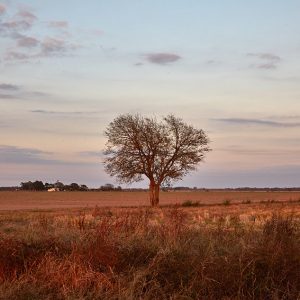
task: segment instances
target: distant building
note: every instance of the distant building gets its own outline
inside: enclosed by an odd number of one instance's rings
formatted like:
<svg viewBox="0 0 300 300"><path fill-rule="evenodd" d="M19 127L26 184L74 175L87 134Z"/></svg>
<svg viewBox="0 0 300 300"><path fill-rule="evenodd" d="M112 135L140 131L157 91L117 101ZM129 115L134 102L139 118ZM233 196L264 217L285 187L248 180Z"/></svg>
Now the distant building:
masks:
<svg viewBox="0 0 300 300"><path fill-rule="evenodd" d="M51 188L46 191L50 192L55 192L59 191L59 188Z"/></svg>

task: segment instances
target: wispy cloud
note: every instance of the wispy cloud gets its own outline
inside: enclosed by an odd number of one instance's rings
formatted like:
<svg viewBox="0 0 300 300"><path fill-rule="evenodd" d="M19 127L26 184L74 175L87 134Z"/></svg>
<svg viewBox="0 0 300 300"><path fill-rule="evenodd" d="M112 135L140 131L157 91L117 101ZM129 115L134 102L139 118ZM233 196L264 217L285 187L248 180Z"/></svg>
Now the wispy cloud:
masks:
<svg viewBox="0 0 300 300"><path fill-rule="evenodd" d="M19 10L19 11L16 16L22 19L32 23L38 19L36 15L32 12L26 9L23 9Z"/></svg>
<svg viewBox="0 0 300 300"><path fill-rule="evenodd" d="M0 99L8 100L11 99L18 99L19 97L15 95L8 94L2 93L0 93Z"/></svg>
<svg viewBox="0 0 300 300"><path fill-rule="evenodd" d="M20 86L12 84L2 83L0 83L0 90L11 91L19 91L21 89Z"/></svg>
<svg viewBox="0 0 300 300"><path fill-rule="evenodd" d="M208 65L220 65L221 63L221 62L217 60L211 59L212 60L207 60L205 63Z"/></svg>
<svg viewBox="0 0 300 300"><path fill-rule="evenodd" d="M172 53L149 53L145 55L146 60L151 63L162 65L173 63L181 59L182 57L176 54Z"/></svg>
<svg viewBox="0 0 300 300"><path fill-rule="evenodd" d="M40 43L41 42L37 39L33 37L22 35L20 35L17 40L17 46L23 48L30 48L37 47Z"/></svg>
<svg viewBox="0 0 300 300"><path fill-rule="evenodd" d="M5 128L10 127L8 124L2 121L0 121L0 128Z"/></svg>
<svg viewBox="0 0 300 300"><path fill-rule="evenodd" d="M37 18L33 13L27 10L21 9L23 10L19 10L17 14L13 17L4 22L0 22L0 33L5 34L14 34L19 32L20 31L25 31L30 29L33 25Z"/></svg>
<svg viewBox="0 0 300 300"><path fill-rule="evenodd" d="M276 116L272 116L270 117L274 119L285 120L299 120L300 122L300 115L274 115Z"/></svg>
<svg viewBox="0 0 300 300"><path fill-rule="evenodd" d="M7 61L13 61L20 60L24 61L30 59L31 57L32 56L24 53L14 51L10 51L10 50L6 52L4 58Z"/></svg>
<svg viewBox="0 0 300 300"><path fill-rule="evenodd" d="M52 28L64 29L68 28L69 25L67 21L50 21L49 23L48 21L48 26Z"/></svg>
<svg viewBox="0 0 300 300"><path fill-rule="evenodd" d="M133 65L135 66L140 66L144 65L142 62L138 62Z"/></svg>
<svg viewBox="0 0 300 300"><path fill-rule="evenodd" d="M82 156L89 157L103 157L103 152L99 151L84 151L77 153Z"/></svg>
<svg viewBox="0 0 300 300"><path fill-rule="evenodd" d="M273 62L268 62L270 63L259 64L258 63L257 68L262 69L268 69L266 70L270 69L268 70L272 69L276 69L277 68L277 64L276 64Z"/></svg>
<svg viewBox="0 0 300 300"><path fill-rule="evenodd" d="M46 38L41 44L41 52L37 55L40 56L53 56L60 55L65 53L69 50L73 50L77 48L77 46L76 46L65 41L65 40L53 38Z"/></svg>
<svg viewBox="0 0 300 300"><path fill-rule="evenodd" d="M216 121L234 125L257 125L273 127L285 127L289 128L294 127L300 127L300 122L279 122L270 120L256 119L252 119L234 118L221 118L217 119L212 119Z"/></svg>
<svg viewBox="0 0 300 300"><path fill-rule="evenodd" d="M8 50L5 54L5 61L23 61L27 62L33 59L52 57L64 56L70 54L70 51L77 49L79 46L72 44L60 39L50 38L45 38L45 40L41 42L33 38L28 38L18 41L18 45L23 48L33 48L39 45L41 46L39 51L35 53L26 53L18 51L12 50ZM21 41L21 46L19 43Z"/></svg>
<svg viewBox="0 0 300 300"><path fill-rule="evenodd" d="M4 163L25 164L41 164L57 162L56 160L52 160L44 157L47 155L53 154L52 153L32 148L24 148L13 146L4 145L0 145L0 163Z"/></svg>
<svg viewBox="0 0 300 300"><path fill-rule="evenodd" d="M6 9L5 5L0 3L0 16L4 14L5 14L6 10Z"/></svg>
<svg viewBox="0 0 300 300"><path fill-rule="evenodd" d="M8 100L11 99L16 99L18 98L18 94L22 91L22 88L18 85L7 83L0 83L0 99Z"/></svg>
<svg viewBox="0 0 300 300"><path fill-rule="evenodd" d="M43 165L86 165L90 164L86 162L74 161L68 161L51 158L55 154L52 152L45 151L35 148L26 148L8 145L0 145L0 164L16 164Z"/></svg>
<svg viewBox="0 0 300 300"><path fill-rule="evenodd" d="M264 60L279 61L282 59L277 55L270 53L249 53L246 55L259 58Z"/></svg>
<svg viewBox="0 0 300 300"><path fill-rule="evenodd" d="M261 62L251 65L259 69L265 69L267 70L276 69L279 63L282 59L279 56L272 53L248 53L247 56L249 57L253 57L260 60Z"/></svg>
<svg viewBox="0 0 300 300"><path fill-rule="evenodd" d="M9 39L16 42L14 47L8 46L5 52L3 50L4 56L3 57L4 61L13 62L28 62L42 58L53 57L57 57L69 55L75 50L79 48L79 45L76 45L66 38L68 31L67 31L69 24L65 21L52 21L47 23L47 27L61 29L60 34L49 31L48 33L43 36L36 37L33 33L35 28L35 24L38 18L31 10L20 9L13 17L6 17L4 21L0 21L0 37ZM61 33L64 33L64 38L61 37ZM39 22L38 25L43 24L43 22Z"/></svg>
<svg viewBox="0 0 300 300"><path fill-rule="evenodd" d="M15 84L1 83L0 84L0 99L7 100L13 100L30 99L34 99L44 97L49 97L50 95L46 93L44 93L37 91L31 91L26 89L21 86Z"/></svg>
<svg viewBox="0 0 300 300"><path fill-rule="evenodd" d="M53 111L49 110L35 109L37 110L32 110L29 112L34 113L42 114L61 115L85 115L98 114L104 112L102 111Z"/></svg>
<svg viewBox="0 0 300 300"><path fill-rule="evenodd" d="M264 155L268 156L273 155L271 156L291 155L298 155L299 151L300 150L282 149L258 149L252 148L254 149L245 148L240 146L236 146L232 145L234 146L229 146L225 148L223 148L215 149L215 151L229 152L229 153L241 155L257 155L264 156Z"/></svg>
<svg viewBox="0 0 300 300"><path fill-rule="evenodd" d="M47 38L43 41L42 46L42 53L45 55L51 55L57 53L66 51L65 50L65 43L63 40L59 40L51 38Z"/></svg>

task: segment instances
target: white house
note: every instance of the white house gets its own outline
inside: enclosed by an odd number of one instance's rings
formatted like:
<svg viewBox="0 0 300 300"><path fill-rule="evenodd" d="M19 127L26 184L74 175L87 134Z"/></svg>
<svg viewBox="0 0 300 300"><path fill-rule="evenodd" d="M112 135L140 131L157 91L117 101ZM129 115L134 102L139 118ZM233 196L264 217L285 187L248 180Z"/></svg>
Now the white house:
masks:
<svg viewBox="0 0 300 300"><path fill-rule="evenodd" d="M57 188L51 188L46 191L51 192L56 192L60 190Z"/></svg>

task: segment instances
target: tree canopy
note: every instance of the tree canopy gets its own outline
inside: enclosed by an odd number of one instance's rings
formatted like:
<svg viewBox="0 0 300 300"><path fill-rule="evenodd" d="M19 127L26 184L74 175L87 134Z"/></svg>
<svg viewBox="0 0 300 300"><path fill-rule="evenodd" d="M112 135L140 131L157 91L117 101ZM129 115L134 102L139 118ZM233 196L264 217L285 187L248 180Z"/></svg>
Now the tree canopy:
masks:
<svg viewBox="0 0 300 300"><path fill-rule="evenodd" d="M116 176L119 182L124 183L129 183L141 181L145 175L150 180L150 200L152 205L155 206L159 204L159 192L161 185L167 185L174 181L182 179L188 173L196 169L196 165L204 159L205 153L209 151L209 140L203 129L197 129L190 125L186 124L183 120L172 115L165 117L160 121L154 118L143 117L139 115L133 115L127 114L116 117L107 127L105 134L108 139L104 153L107 156L104 162L106 171L112 176Z"/></svg>

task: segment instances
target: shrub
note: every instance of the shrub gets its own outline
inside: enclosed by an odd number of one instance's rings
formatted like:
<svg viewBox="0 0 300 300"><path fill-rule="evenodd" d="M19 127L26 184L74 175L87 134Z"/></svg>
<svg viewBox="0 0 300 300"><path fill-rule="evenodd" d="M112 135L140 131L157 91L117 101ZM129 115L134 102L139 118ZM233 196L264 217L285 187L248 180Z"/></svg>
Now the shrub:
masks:
<svg viewBox="0 0 300 300"><path fill-rule="evenodd" d="M183 202L181 206L184 207L198 207L202 204L198 201L196 201L194 202L190 200L187 200Z"/></svg>
<svg viewBox="0 0 300 300"><path fill-rule="evenodd" d="M242 204L251 204L252 203L250 199L249 199L242 201Z"/></svg>
<svg viewBox="0 0 300 300"><path fill-rule="evenodd" d="M223 201L223 205L225 206L229 206L231 203L232 202L228 199L227 199Z"/></svg>

